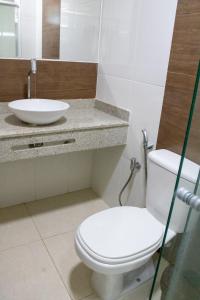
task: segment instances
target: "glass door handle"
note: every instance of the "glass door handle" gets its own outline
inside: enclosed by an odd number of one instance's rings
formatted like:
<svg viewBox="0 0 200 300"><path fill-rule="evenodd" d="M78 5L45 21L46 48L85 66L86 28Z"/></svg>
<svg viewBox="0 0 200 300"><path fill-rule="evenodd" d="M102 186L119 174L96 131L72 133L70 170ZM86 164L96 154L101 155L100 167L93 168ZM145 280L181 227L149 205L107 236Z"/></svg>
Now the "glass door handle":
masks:
<svg viewBox="0 0 200 300"><path fill-rule="evenodd" d="M177 195L178 199L179 199L191 207L198 211L200 211L200 197L199 197L196 195L195 195L183 187L179 188L176 195Z"/></svg>

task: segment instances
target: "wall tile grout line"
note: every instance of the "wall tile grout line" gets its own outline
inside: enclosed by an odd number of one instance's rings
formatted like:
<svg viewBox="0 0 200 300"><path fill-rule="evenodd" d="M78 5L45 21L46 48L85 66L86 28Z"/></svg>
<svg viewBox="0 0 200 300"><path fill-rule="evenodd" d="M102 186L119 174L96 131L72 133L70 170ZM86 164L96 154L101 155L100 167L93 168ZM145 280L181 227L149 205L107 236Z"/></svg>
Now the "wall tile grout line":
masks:
<svg viewBox="0 0 200 300"><path fill-rule="evenodd" d="M158 84L149 82L149 81L142 80L138 80L127 78L127 77L114 74L115 75L111 74L105 72L99 71L98 76L115 78L127 81L128 82L129 82L137 84L141 84L149 86L153 86L163 88L166 86L164 85ZM102 99L98 99L102 101L104 100ZM97 96L96 97L97 99Z"/></svg>

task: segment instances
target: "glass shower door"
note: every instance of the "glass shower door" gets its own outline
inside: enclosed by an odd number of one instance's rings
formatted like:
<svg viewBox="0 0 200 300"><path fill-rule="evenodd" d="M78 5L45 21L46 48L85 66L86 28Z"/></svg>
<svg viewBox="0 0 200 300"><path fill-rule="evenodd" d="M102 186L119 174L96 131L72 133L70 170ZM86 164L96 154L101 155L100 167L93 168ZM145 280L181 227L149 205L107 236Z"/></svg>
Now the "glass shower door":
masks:
<svg viewBox="0 0 200 300"><path fill-rule="evenodd" d="M200 138L199 140L200 132L200 63L199 65L196 81L189 118L187 126L185 138L183 146L180 164L175 186L164 237L163 241L150 294L149 299L154 300L200 300ZM182 201L187 203L189 210L184 231L184 232L177 234L175 238L168 244L164 243L166 238L171 219L175 217L174 208L178 201ZM196 163L195 168L195 174L192 175L193 182L188 191L181 179L183 167L186 158Z"/></svg>
<svg viewBox="0 0 200 300"><path fill-rule="evenodd" d="M168 300L176 299L177 300L200 300L200 211L194 210L196 209L191 209L188 218L185 230L177 255L176 263L175 264L170 281L170 283L165 299ZM200 198L200 184L198 178L196 189L196 195Z"/></svg>

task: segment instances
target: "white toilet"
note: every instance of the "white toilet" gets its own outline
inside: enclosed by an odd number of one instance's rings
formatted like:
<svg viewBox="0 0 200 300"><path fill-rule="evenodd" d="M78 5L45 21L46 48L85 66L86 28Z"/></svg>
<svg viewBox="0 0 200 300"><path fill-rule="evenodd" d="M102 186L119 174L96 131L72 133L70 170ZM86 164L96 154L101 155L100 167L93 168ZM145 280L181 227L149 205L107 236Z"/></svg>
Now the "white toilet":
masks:
<svg viewBox="0 0 200 300"><path fill-rule="evenodd" d="M76 233L75 240L75 246L78 254L81 259L87 266L93 270L92 280L92 284L98 295L105 300L114 300L131 291L138 285L152 277L154 273L154 268L151 257L161 245L173 193L175 183L180 161L180 156L167 150L156 150L149 153L148 177L146 199L146 208L140 208L127 206L111 208L95 214L87 218L79 227ZM179 232L183 231L188 211L188 206L179 200L176 200L173 214L166 242L168 242ZM180 186L187 188L192 192L198 174L199 166L185 158Z"/></svg>

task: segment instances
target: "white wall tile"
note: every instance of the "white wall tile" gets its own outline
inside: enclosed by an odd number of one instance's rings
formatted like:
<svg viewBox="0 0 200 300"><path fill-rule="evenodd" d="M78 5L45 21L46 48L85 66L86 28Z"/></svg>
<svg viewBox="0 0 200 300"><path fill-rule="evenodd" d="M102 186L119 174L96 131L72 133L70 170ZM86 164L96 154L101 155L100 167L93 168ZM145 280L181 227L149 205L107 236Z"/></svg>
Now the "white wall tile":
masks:
<svg viewBox="0 0 200 300"><path fill-rule="evenodd" d="M54 156L50 157L46 157L38 159L35 165L36 195L36 199L41 199L52 196L63 194L70 192L87 188L91 186L91 175L93 155L93 151L81 151L62 155Z"/></svg>
<svg viewBox="0 0 200 300"><path fill-rule="evenodd" d="M111 75L126 78L131 78L131 69L133 66L135 55L135 43L137 35L137 19L138 5L140 5L139 0L129 0L125 1L117 0L105 0L103 3L102 24L101 33L100 54L101 72Z"/></svg>
<svg viewBox="0 0 200 300"><path fill-rule="evenodd" d="M119 0L104 0L103 7L100 52L100 62L97 86L97 98L103 100L108 103L121 106L131 111L131 119L129 128L127 145L119 156L118 149L100 151L96 152L93 173L93 187L106 201L109 205L113 206L118 205L117 201L119 190L119 186L123 185L130 171L129 166L129 159L134 156L142 164L142 168L137 174L134 181L130 185L127 194L129 205L145 206L145 190L144 161L142 145L142 136L141 129L146 128L149 135L149 142L156 145L158 131L163 100L164 90L174 23L176 10L177 0L162 1L158 0L128 0L124 2Z"/></svg>
<svg viewBox="0 0 200 300"><path fill-rule="evenodd" d="M115 206L119 205L118 199L119 193L129 175L129 160L123 157L124 147L116 147L105 149L98 150L95 154L95 158L93 168L92 184L94 189L98 194L103 195L104 199L109 206ZM126 201L128 194L126 190L122 199Z"/></svg>
<svg viewBox="0 0 200 300"><path fill-rule="evenodd" d="M38 0L34 1L36 0L28 0L30 1L25 0L21 0L20 3L20 9L22 13L22 17L24 15L27 17L35 17L36 13L36 9L35 2Z"/></svg>
<svg viewBox="0 0 200 300"><path fill-rule="evenodd" d="M60 156L45 157L36 159L34 167L35 171L35 183L36 199L42 199L48 197L66 193L68 192L68 156L66 155L58 155Z"/></svg>
<svg viewBox="0 0 200 300"><path fill-rule="evenodd" d="M60 58L69 60L74 61L87 61L94 62L98 61L99 32L100 28L101 2L100 0L61 0L61 20L60 43Z"/></svg>
<svg viewBox="0 0 200 300"><path fill-rule="evenodd" d="M29 1L25 0L21 0L20 3L20 45L21 51L20 56L24 58L29 58L27 59L34 57L41 58L42 48L42 1L40 0L31 0Z"/></svg>
<svg viewBox="0 0 200 300"><path fill-rule="evenodd" d="M129 132L129 140L128 145L132 145L130 150L128 146L128 156L129 155L133 154L133 144L140 144L142 140L141 130L144 128L148 128L150 141L156 144L159 124L163 100L164 92L164 88L162 87L129 80L117 77L109 76L101 74L98 74L97 93L97 98L102 100L110 104L114 104L125 108L131 110L131 122ZM138 137L136 137L136 132L138 132Z"/></svg>
<svg viewBox="0 0 200 300"><path fill-rule="evenodd" d="M157 85L164 86L165 84L168 64L174 25L175 17L176 12L177 0L169 0L165 1L155 0L141 0L141 5L139 15L137 32L136 49L134 68L132 70L132 79Z"/></svg>
<svg viewBox="0 0 200 300"><path fill-rule="evenodd" d="M97 81L97 91L96 98L102 100L110 104L113 104L117 106L121 106L127 109L131 108L132 100L133 102L132 91L132 81L128 80L118 77L110 76L102 74L100 70L99 71Z"/></svg>
<svg viewBox="0 0 200 300"><path fill-rule="evenodd" d="M168 63L175 16L177 0L162 1L158 0L129 0L125 2L118 0L105 0L103 7L102 26L101 37L100 54L101 72L106 74L133 80L164 86L166 78L167 67Z"/></svg>
<svg viewBox="0 0 200 300"><path fill-rule="evenodd" d="M1 163L0 166L0 207L3 207L34 200L35 198L34 171L32 167L33 161L27 160L20 161L9 163Z"/></svg>
<svg viewBox="0 0 200 300"><path fill-rule="evenodd" d="M48 197L64 194L68 192L87 188L91 186L91 174L93 158L93 151L83 151L69 154L54 156L39 158L31 160L24 160L0 164L0 207L4 207L17 204L45 198Z"/></svg>
<svg viewBox="0 0 200 300"><path fill-rule="evenodd" d="M60 57L62 60L75 61L83 61L98 62L100 22L102 0L62 0L61 5L60 51ZM21 0L20 13L20 34L21 56L25 58L29 58L34 57L41 58L42 52L42 0Z"/></svg>
<svg viewBox="0 0 200 300"><path fill-rule="evenodd" d="M29 59L33 57L36 57L36 28L35 24L36 22L35 17L29 17L23 16L21 19L21 27L22 29L20 34L21 44L20 42L21 50L21 57Z"/></svg>
<svg viewBox="0 0 200 300"><path fill-rule="evenodd" d="M137 174L133 182L129 191L129 204L141 206L144 205L145 190L144 185L145 180L144 175L144 164L142 143L143 143L141 130L145 127L148 131L149 137L149 142L156 145L159 124L163 100L164 91L163 87L136 82L116 77L99 74L98 79L97 97L108 103L125 107L131 111L131 120L128 135L127 145L120 157L119 150L114 148L112 150L112 154L107 150L96 152L93 173L93 188L105 199L108 204L112 206L117 204L116 198L117 199L119 191L120 190L115 187L122 186L130 173L129 164L129 159L132 157L136 157L138 161L142 164L142 168ZM103 175L103 171L106 174L111 174L108 179ZM119 179L118 183L116 183L117 178ZM115 159L117 154L118 160Z"/></svg>
<svg viewBox="0 0 200 300"><path fill-rule="evenodd" d="M78 152L70 153L68 159L68 178L67 176L68 184L68 191L70 192L83 189L90 187L91 187L91 176L93 160L93 151L82 151Z"/></svg>
<svg viewBox="0 0 200 300"><path fill-rule="evenodd" d="M36 2L36 52L35 57L37 58L41 58L42 56L42 20L43 12L42 8L43 4L43 0L38 0L34 1Z"/></svg>

